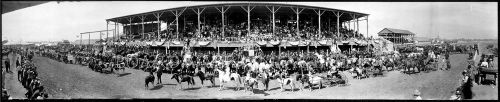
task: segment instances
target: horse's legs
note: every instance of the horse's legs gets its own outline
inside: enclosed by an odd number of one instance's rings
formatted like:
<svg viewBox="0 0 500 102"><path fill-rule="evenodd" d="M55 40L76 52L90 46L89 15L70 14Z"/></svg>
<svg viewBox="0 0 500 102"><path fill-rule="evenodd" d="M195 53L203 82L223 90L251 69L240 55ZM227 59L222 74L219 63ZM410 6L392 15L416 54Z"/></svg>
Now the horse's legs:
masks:
<svg viewBox="0 0 500 102"><path fill-rule="evenodd" d="M159 83L162 83L161 75L162 75L161 73L158 77L159 81Z"/></svg>
<svg viewBox="0 0 500 102"><path fill-rule="evenodd" d="M193 85L195 85L194 76L192 77L190 77L192 84Z"/></svg>
<svg viewBox="0 0 500 102"><path fill-rule="evenodd" d="M323 87L322 82L320 79L319 83L320 81L319 85L320 83L320 88L318 89L322 89L322 85Z"/></svg>
<svg viewBox="0 0 500 102"><path fill-rule="evenodd" d="M215 79L213 78L211 78L210 81L212 84L212 86L215 86Z"/></svg>
<svg viewBox="0 0 500 102"><path fill-rule="evenodd" d="M202 87L204 85L204 81L205 79L201 77L199 77L201 81Z"/></svg>
<svg viewBox="0 0 500 102"><path fill-rule="evenodd" d="M265 84L266 90L267 92L269 85L270 79L268 78L269 79L265 79L267 80Z"/></svg>
<svg viewBox="0 0 500 102"><path fill-rule="evenodd" d="M241 85L242 84L241 80L242 79L238 77L237 80L238 78L238 82L237 86L238 90L237 91L241 90L240 84Z"/></svg>
<svg viewBox="0 0 500 102"><path fill-rule="evenodd" d="M281 91L285 91L283 89L285 88L283 88L285 83L284 80L279 80L280 82L281 88L280 86Z"/></svg>
<svg viewBox="0 0 500 102"><path fill-rule="evenodd" d="M220 83L219 87L219 91L222 90L223 84L222 78L221 80L219 76L219 81L220 79L219 83Z"/></svg>

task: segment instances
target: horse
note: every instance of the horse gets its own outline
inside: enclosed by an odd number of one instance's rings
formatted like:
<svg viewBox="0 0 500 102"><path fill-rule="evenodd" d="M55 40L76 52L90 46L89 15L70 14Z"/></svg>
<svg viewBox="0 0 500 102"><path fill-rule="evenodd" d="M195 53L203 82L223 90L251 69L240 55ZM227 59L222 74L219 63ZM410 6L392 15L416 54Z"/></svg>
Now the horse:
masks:
<svg viewBox="0 0 500 102"><path fill-rule="evenodd" d="M269 79L269 74L265 72L262 72L258 74L258 78L256 79L260 80L265 87L266 89L264 90L268 90L270 78Z"/></svg>
<svg viewBox="0 0 500 102"><path fill-rule="evenodd" d="M368 78L369 76L367 74L366 70L362 69L358 67L354 68L353 69L353 70L356 74L355 78L360 79L364 78Z"/></svg>
<svg viewBox="0 0 500 102"><path fill-rule="evenodd" d="M304 83L306 83L308 79L306 78L304 74L296 74L295 77L295 81L302 83L301 84L300 90L302 91L304 88Z"/></svg>
<svg viewBox="0 0 500 102"><path fill-rule="evenodd" d="M148 85L150 82L153 86L154 85L154 81L155 77L153 75L151 71L150 74L151 75L146 76L145 79L145 87L146 89L150 87Z"/></svg>
<svg viewBox="0 0 500 102"><path fill-rule="evenodd" d="M309 90L312 91L312 87L315 85L319 85L319 89L321 89L323 86L323 78L316 76L311 75L307 75L308 80L306 81L309 86Z"/></svg>
<svg viewBox="0 0 500 102"><path fill-rule="evenodd" d="M194 78L192 76L188 75L182 75L179 73L175 73L171 78L171 79L175 79L178 83L177 87L178 86L180 85L179 91L181 88L182 90L182 82L186 82L188 83L188 87L190 87L190 85L194 85Z"/></svg>
<svg viewBox="0 0 500 102"><path fill-rule="evenodd" d="M194 75L197 76L200 78L202 86L203 84L204 86L204 81L207 80L209 80L212 84L212 86L215 86L215 75L213 73L209 73L205 74L204 72L200 71L199 71Z"/></svg>
<svg viewBox="0 0 500 102"><path fill-rule="evenodd" d="M284 91L284 85L289 85L292 91L293 92L295 88L295 84L293 83L295 83L293 79L289 77L286 77L286 72L287 71L283 72L279 74L278 73L278 78L276 79L278 79L281 86L281 91Z"/></svg>
<svg viewBox="0 0 500 102"><path fill-rule="evenodd" d="M217 69L215 70L219 73L218 76L219 80L221 84L221 86L219 90L223 90L221 89L224 88L224 83L226 83L230 81L234 80L237 82L238 82L237 85L239 91L240 89L239 84L240 86L241 82L240 75L235 73L230 73L227 68L226 71L222 71L221 69ZM239 80L237 81L235 80Z"/></svg>
<svg viewBox="0 0 500 102"><path fill-rule="evenodd" d="M309 72L309 74L299 74L297 77L298 80L299 78L301 82L303 87L301 87L302 89L300 90L303 90L304 85L302 84L306 83L308 84L310 91L312 91L312 87L315 85L319 85L319 89L321 89L323 85L322 86L323 82L323 78L316 76L312 76L310 73L312 72Z"/></svg>
<svg viewBox="0 0 500 102"><path fill-rule="evenodd" d="M252 90L255 88L252 86L258 85L258 80L254 78L252 78L250 74L252 73L247 73L247 74L244 81L245 81L244 84L245 88L245 92L250 89Z"/></svg>

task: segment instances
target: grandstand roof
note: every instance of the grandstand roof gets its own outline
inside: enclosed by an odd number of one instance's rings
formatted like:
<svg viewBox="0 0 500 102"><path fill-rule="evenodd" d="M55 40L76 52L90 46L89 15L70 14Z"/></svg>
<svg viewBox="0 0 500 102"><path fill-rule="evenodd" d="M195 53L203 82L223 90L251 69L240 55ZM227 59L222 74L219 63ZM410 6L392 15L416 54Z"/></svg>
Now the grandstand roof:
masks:
<svg viewBox="0 0 500 102"><path fill-rule="evenodd" d="M339 18L341 22L342 21L352 20L355 17L352 17L348 14L354 14L358 18L364 17L370 15L368 14L362 13L344 10L328 8L311 6L300 5L288 4L266 3L222 3L220 4L210 4L206 5L186 6L166 9L142 13L129 15L118 17L107 19L105 20L108 21L115 22L123 24L129 24L129 18L132 18L132 23L140 23L141 21L140 16L145 16L144 22L155 21L158 19L154 15L154 13L162 13L160 20L169 19L167 20L172 21L175 17L172 12L173 11L178 10L179 12L185 9L182 15L191 17L196 18L196 13L190 9L202 8L206 8L203 13L206 16L212 14L217 14L214 16L220 16L220 12L214 7L219 7L223 6L226 7L230 7L226 13L227 15L233 12L244 12L246 17L246 13L240 6L248 6L246 5L256 6L254 10L251 11L252 18L256 15L267 15L271 12L265 6L281 6L281 7L276 14L283 15L294 15L296 14L289 8L292 7L306 8L299 14L310 14L316 16L317 14L312 9L319 9L329 11L336 11L341 12L344 14ZM326 16L329 18L335 18L333 12L326 12L321 16Z"/></svg>
<svg viewBox="0 0 500 102"><path fill-rule="evenodd" d="M390 28L385 28L379 32L378 35L384 35L391 34L395 34L410 35L415 35L415 34L407 30L398 29Z"/></svg>

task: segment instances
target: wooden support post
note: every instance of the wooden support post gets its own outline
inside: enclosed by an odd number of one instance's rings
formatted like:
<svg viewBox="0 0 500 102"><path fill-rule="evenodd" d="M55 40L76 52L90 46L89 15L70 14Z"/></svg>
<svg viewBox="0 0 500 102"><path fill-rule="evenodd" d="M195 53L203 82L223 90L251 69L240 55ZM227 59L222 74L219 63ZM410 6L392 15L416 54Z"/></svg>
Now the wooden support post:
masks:
<svg viewBox="0 0 500 102"><path fill-rule="evenodd" d="M106 26L106 30L109 30L109 21L106 21L107 25ZM108 31L106 31L106 43L108 40L109 35L108 37Z"/></svg>
<svg viewBox="0 0 500 102"><path fill-rule="evenodd" d="M117 39L119 40L120 39L119 35L120 35L119 31L120 33L119 28L120 28L119 23L116 23L117 29L117 33L116 31L117 35ZM122 28L124 29L126 28ZM123 31L124 31L125 30L123 30ZM123 33L122 32L122 34L123 34Z"/></svg>
<svg viewBox="0 0 500 102"><path fill-rule="evenodd" d="M157 33L158 39L161 39L160 32L160 25L161 21L160 23L160 18L163 13L163 12L159 13L155 13L153 14L157 19Z"/></svg>
<svg viewBox="0 0 500 102"><path fill-rule="evenodd" d="M351 20L347 21L348 26L348 30L351 30L351 21L349 21Z"/></svg>
<svg viewBox="0 0 500 102"><path fill-rule="evenodd" d="M222 18L221 16L222 20L222 34L221 34L223 38L225 35L225 14L224 16L225 12L232 6L228 6L225 10L223 5L220 10L218 7L214 7L221 13Z"/></svg>
<svg viewBox="0 0 500 102"><path fill-rule="evenodd" d="M197 33L199 33L197 35L201 34L201 24L200 17L203 12L205 9L206 8L202 8L200 11L200 8L197 8L197 10L192 9L190 9L194 11L192 12L195 12L197 15L197 20L198 28L197 27L198 31Z"/></svg>
<svg viewBox="0 0 500 102"><path fill-rule="evenodd" d="M188 7L185 8L179 12L178 10L175 10L175 13L174 11L170 11L176 16L175 22L176 20L176 35L178 40L179 36L179 25L178 24L179 16L183 14L183 13L187 8Z"/></svg>
<svg viewBox="0 0 500 102"><path fill-rule="evenodd" d="M272 21L273 27L272 25L273 35L276 34L275 31L275 13L282 7L280 6L279 5L277 9L275 9L275 6L272 6L271 10L267 5L266 7L272 14Z"/></svg>
<svg viewBox="0 0 500 102"><path fill-rule="evenodd" d="M143 15L141 16L140 16L142 28L141 35L142 35L142 39L144 39L144 19L147 17ZM131 19L129 19L130 24L131 24ZM132 25L130 25L130 26L131 26ZM131 32L131 29L130 30Z"/></svg>
<svg viewBox="0 0 500 102"><path fill-rule="evenodd" d="M250 6L250 4L246 6L248 7L246 8L245 8L242 6L240 6L243 10L247 12L247 35L246 33L247 36L250 35L251 30L250 32L251 24L251 11L256 7L254 6Z"/></svg>
<svg viewBox="0 0 500 102"><path fill-rule="evenodd" d="M293 7L289 7L294 11L295 14L296 12L296 19L297 17L296 22L296 28L297 26L296 30L296 34L299 35L299 14L305 9L303 8L296 7L298 8L294 9Z"/></svg>
<svg viewBox="0 0 500 102"><path fill-rule="evenodd" d="M353 22L356 23L357 21L356 15L354 14L350 14L351 17L356 20L356 22ZM354 27L353 28L354 31L356 29L356 25L354 24L353 24ZM357 31L354 32L354 37L356 37L356 33Z"/></svg>
<svg viewBox="0 0 500 102"><path fill-rule="evenodd" d="M169 26L168 17L165 17L166 29L167 30L165 34L165 37L169 38L167 36L169 33Z"/></svg>
<svg viewBox="0 0 500 102"><path fill-rule="evenodd" d="M338 12L337 13L333 12L337 19L337 37L341 36L340 35L340 29L339 26L340 28L339 19L343 14L343 11L342 13Z"/></svg>
<svg viewBox="0 0 500 102"><path fill-rule="evenodd" d="M358 18L354 19L356 20L356 36L359 32L360 34L359 29L359 24L358 20L359 22Z"/></svg>
<svg viewBox="0 0 500 102"><path fill-rule="evenodd" d="M102 32L99 32L100 38L99 40L102 40Z"/></svg>
<svg viewBox="0 0 500 102"><path fill-rule="evenodd" d="M366 32L368 38L369 37L369 35L371 39L371 36L370 36L368 30L369 29L368 22L369 24L368 19L368 14L366 17L366 30L367 34Z"/></svg>
<svg viewBox="0 0 500 102"><path fill-rule="evenodd" d="M321 15L324 15L322 14L326 11L325 10L321 11L323 10L319 9L317 11L314 9L313 9L316 13L318 16L318 35L322 34L321 33Z"/></svg>
<svg viewBox="0 0 500 102"><path fill-rule="evenodd" d="M112 42L113 42L116 40L116 36L118 32L117 29L118 31L117 27L118 29L117 24L117 22L114 22L114 27L115 29L113 33L113 37Z"/></svg>

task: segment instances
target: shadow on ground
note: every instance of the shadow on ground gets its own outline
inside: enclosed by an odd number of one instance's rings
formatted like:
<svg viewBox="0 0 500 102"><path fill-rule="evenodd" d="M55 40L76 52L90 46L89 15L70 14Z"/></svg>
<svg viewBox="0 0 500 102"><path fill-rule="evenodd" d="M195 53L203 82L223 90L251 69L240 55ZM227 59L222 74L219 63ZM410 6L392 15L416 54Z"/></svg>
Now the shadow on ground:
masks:
<svg viewBox="0 0 500 102"><path fill-rule="evenodd" d="M122 73L117 75L119 76L117 77L122 77L133 73Z"/></svg>
<svg viewBox="0 0 500 102"><path fill-rule="evenodd" d="M157 90L162 88L164 86L162 85L156 85L151 89L149 90Z"/></svg>
<svg viewBox="0 0 500 102"><path fill-rule="evenodd" d="M251 91L255 94L263 94L265 96L271 95L267 93L263 90L258 89L254 89Z"/></svg>

